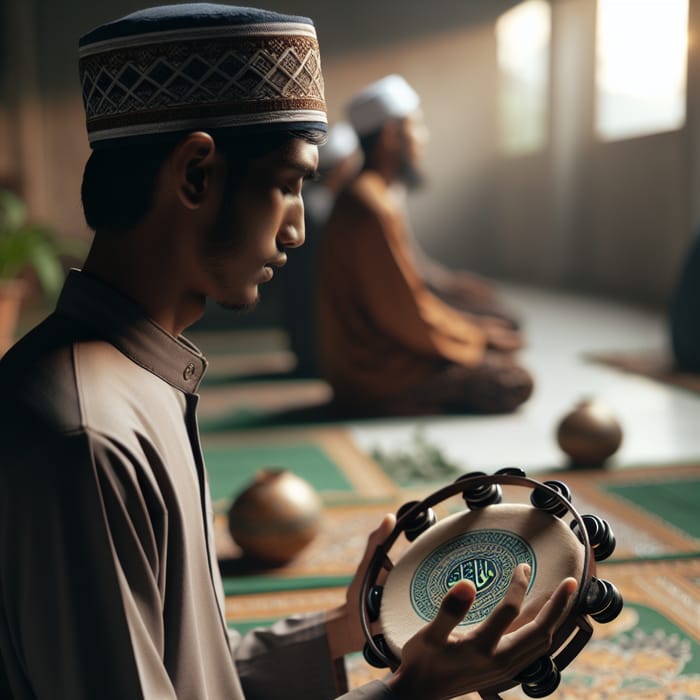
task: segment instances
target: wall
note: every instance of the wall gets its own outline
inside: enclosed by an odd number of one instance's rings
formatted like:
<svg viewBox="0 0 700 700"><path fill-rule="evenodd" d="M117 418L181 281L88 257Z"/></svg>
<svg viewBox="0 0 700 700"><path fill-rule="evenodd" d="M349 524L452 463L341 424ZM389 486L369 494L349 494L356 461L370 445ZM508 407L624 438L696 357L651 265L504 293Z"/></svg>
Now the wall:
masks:
<svg viewBox="0 0 700 700"><path fill-rule="evenodd" d="M513 0L417 1L357 0L353 3L271 0L266 7L314 16L321 41L330 119L341 119L344 102L363 84L390 72L402 72L421 94L432 138L427 157L428 186L409 200L414 226L425 247L438 258L502 278L586 291L660 305L667 301L693 223L700 215L697 127L698 80L690 82L689 125L680 132L609 144L596 143L591 135L593 55L591 26L595 0L554 0L555 32L552 59L553 83L549 144L543 152L527 158L503 159L496 145L497 69L493 22ZM77 37L95 24L137 9L143 3L127 1L47 0L0 0L5 56L0 64L3 100L0 109L0 179L20 185L35 217L49 219L62 230L86 237L78 196L83 163L88 155L76 73ZM692 76L698 76L696 50L690 55ZM698 24L696 0L691 0L694 26Z"/></svg>

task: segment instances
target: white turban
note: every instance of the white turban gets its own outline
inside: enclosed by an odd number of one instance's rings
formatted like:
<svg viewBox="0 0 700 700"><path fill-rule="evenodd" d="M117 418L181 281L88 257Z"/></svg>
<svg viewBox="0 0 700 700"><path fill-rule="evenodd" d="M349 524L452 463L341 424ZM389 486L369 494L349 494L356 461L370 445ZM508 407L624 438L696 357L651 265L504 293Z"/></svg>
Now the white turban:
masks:
<svg viewBox="0 0 700 700"><path fill-rule="evenodd" d="M405 117L415 112L420 106L420 98L413 88L409 85L403 77L394 74L385 77L367 86L349 102L347 109L349 119L358 134L362 136L373 132L381 128L388 119Z"/></svg>
<svg viewBox="0 0 700 700"><path fill-rule="evenodd" d="M342 161L354 153L359 148L359 141L356 133L352 126L346 122L338 122L328 129L327 139L326 143L319 147L319 170L329 170Z"/></svg>

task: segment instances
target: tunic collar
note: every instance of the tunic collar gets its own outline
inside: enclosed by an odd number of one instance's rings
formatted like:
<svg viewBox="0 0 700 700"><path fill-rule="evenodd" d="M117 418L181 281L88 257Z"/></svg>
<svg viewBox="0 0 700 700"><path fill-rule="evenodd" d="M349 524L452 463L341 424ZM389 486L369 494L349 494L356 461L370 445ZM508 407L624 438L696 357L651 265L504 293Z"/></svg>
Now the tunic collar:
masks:
<svg viewBox="0 0 700 700"><path fill-rule="evenodd" d="M109 285L90 275L77 270L70 270L56 306L57 312L77 319L97 330L102 338L112 344L130 359L176 388L186 393L196 392L207 366L206 358L192 343L182 336L174 337L146 316L138 305Z"/></svg>

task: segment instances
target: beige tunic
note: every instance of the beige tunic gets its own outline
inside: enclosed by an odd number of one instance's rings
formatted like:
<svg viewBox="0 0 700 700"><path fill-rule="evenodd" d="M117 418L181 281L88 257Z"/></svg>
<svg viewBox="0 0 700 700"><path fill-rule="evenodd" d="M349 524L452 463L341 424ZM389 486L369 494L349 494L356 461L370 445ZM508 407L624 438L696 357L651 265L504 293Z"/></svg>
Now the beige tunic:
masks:
<svg viewBox="0 0 700 700"><path fill-rule="evenodd" d="M338 401L360 405L395 397L405 390L429 378L448 363L472 367L480 363L484 355L486 340L484 333L461 313L441 301L428 290L416 266L408 227L402 207L391 195L385 181L375 172L365 171L339 197L320 241L317 300L318 308L319 357L322 374L333 387Z"/></svg>
<svg viewBox="0 0 700 700"><path fill-rule="evenodd" d="M55 312L0 361L0 385L4 390L0 415L0 698L30 699L167 699L215 700L249 698L332 698L336 693L321 615L284 621L274 628L254 632L243 638L227 632L221 584L211 530L212 512L196 424L197 389L207 362L184 338L174 338L144 317L137 307L106 286L83 273L71 272ZM363 697L390 697L384 684L371 684Z"/></svg>

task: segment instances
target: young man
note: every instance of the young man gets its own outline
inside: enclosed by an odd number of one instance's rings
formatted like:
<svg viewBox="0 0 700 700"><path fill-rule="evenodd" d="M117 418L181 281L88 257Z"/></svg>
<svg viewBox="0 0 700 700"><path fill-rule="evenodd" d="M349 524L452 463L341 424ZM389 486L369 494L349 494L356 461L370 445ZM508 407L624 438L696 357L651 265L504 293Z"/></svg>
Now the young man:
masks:
<svg viewBox="0 0 700 700"><path fill-rule="evenodd" d="M522 338L509 322L492 314L468 313L446 303L434 293L439 288L445 297L463 287L463 275L450 272L426 260L413 239L404 204L405 192L420 181L422 155L426 134L418 96L402 77L392 74L366 87L348 104L348 118L359 134L364 156L364 169L339 197L320 241L318 303L319 355L322 374L333 387L337 401L361 412L418 413L441 411L512 412L530 396L533 384L529 374L512 357L523 344ZM472 294L485 302L489 294ZM483 285L474 281L472 292Z"/></svg>
<svg viewBox="0 0 700 700"><path fill-rule="evenodd" d="M207 296L232 309L255 305L260 287L286 262L286 250L304 242L302 181L317 168L317 142L326 126L316 33L310 20L257 10L205 4L151 8L96 29L81 39L81 73L92 153L82 183L85 214L96 234L83 270L70 272L54 313L14 347L0 362L0 379L5 393L0 419L0 697L79 700L329 698L337 694L334 660L363 644L357 609L359 577L350 586L347 606L286 621L243 637L227 631L221 582L213 547L212 510L196 424L197 392L207 361L180 333L203 314ZM533 622L502 636L519 608L528 579L519 568L502 606L478 634L456 643L447 636L469 607L475 588L466 582L454 587L434 623L417 635L398 674L349 694L349 698L433 698L512 674L544 652L574 584L566 580ZM392 525L388 516L369 540L368 553Z"/></svg>

